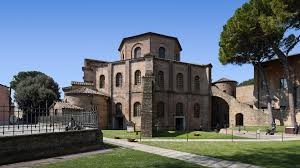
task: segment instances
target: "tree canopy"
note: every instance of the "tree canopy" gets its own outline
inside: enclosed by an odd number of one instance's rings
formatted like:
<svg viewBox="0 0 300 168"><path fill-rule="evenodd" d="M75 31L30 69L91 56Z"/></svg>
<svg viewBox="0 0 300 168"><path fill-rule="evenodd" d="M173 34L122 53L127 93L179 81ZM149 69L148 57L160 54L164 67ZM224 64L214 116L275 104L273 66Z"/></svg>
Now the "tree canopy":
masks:
<svg viewBox="0 0 300 168"><path fill-rule="evenodd" d="M58 100L60 99L60 95L59 88L58 84L50 77L40 72L34 71L32 72L21 72L17 75L14 78L16 84L15 88L15 92L14 96L16 101L21 108L24 107L44 107L47 103L48 107L54 102L52 101Z"/></svg>
<svg viewBox="0 0 300 168"><path fill-rule="evenodd" d="M45 75L44 73L37 71L23 71L21 72L20 72L16 75L14 75L13 79L10 83L10 87L15 90L16 90L18 84L22 81L29 77L33 77L32 78L37 76L38 75Z"/></svg>
<svg viewBox="0 0 300 168"><path fill-rule="evenodd" d="M273 47L277 47L287 54L292 50L299 41L300 37L295 30L299 30L300 26L299 20L300 12L300 1L294 0L250 0L249 2L244 4L241 8L238 8L233 16L229 19L224 27L220 37L219 61L223 64L238 64L238 65L250 63L255 63L255 62L273 58L275 54L279 55Z"/></svg>
<svg viewBox="0 0 300 168"><path fill-rule="evenodd" d="M254 83L254 79L252 78L247 80L246 80L240 83L238 86L242 86L253 85Z"/></svg>

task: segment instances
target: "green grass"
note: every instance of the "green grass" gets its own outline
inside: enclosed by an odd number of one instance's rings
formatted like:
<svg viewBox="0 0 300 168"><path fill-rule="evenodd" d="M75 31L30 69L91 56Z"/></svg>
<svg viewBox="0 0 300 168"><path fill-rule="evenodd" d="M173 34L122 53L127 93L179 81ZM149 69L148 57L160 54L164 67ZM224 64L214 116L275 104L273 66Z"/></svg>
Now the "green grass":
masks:
<svg viewBox="0 0 300 168"><path fill-rule="evenodd" d="M181 151L202 155L210 156L227 160L235 161L267 167L274 168L293 168L300 167L300 141L290 141L288 142L141 142L144 144Z"/></svg>
<svg viewBox="0 0 300 168"><path fill-rule="evenodd" d="M86 168L90 167L97 168L155 168L198 168L202 166L200 166L182 161L178 160L147 153L128 149L122 149L118 148L120 149L115 149L111 152L100 154L84 157L76 159L59 162L52 164L41 166L41 168Z"/></svg>
<svg viewBox="0 0 300 168"><path fill-rule="evenodd" d="M272 127L268 126L242 126L240 127L242 131L256 132L259 128L261 131L262 132L266 132L266 129L270 129ZM276 132L283 132L285 128L285 126L276 126ZM234 127L234 130L238 130L240 128L238 127ZM230 127L229 129L231 129Z"/></svg>
<svg viewBox="0 0 300 168"><path fill-rule="evenodd" d="M232 137L229 133L228 135L214 132L193 131L192 131L188 133L188 138L191 139L231 139ZM131 138L139 139L139 133L137 136L136 133L129 133L125 130L102 130L103 134L104 137L113 138L118 137L122 139ZM153 138L157 138L176 139L186 139L187 137L187 135L185 131L163 131L155 132L154 130L153 134ZM234 139L240 139L244 137L242 137L234 136ZM200 136L195 136L195 132L196 133L200 134Z"/></svg>

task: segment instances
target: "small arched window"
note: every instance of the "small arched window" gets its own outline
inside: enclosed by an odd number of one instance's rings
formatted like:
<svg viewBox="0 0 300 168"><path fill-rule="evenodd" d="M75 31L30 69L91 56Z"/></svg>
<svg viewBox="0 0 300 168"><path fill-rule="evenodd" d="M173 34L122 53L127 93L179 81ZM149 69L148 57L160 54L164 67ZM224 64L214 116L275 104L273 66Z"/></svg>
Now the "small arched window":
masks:
<svg viewBox="0 0 300 168"><path fill-rule="evenodd" d="M139 102L135 102L137 103L134 103L134 112L133 116L136 117L140 116L141 114L141 104Z"/></svg>
<svg viewBox="0 0 300 168"><path fill-rule="evenodd" d="M184 116L183 109L183 104L181 103L177 103L176 106L176 116Z"/></svg>
<svg viewBox="0 0 300 168"><path fill-rule="evenodd" d="M162 89L164 88L164 73L161 71L159 71L158 74L158 82L157 80L159 88Z"/></svg>
<svg viewBox="0 0 300 168"><path fill-rule="evenodd" d="M164 47L160 47L159 50L159 58L165 58L165 48Z"/></svg>
<svg viewBox="0 0 300 168"><path fill-rule="evenodd" d="M164 103L163 102L159 102L157 105L157 113L158 117L164 117Z"/></svg>
<svg viewBox="0 0 300 168"><path fill-rule="evenodd" d="M134 58L138 58L141 57L141 48L140 47L136 47L134 50Z"/></svg>
<svg viewBox="0 0 300 168"><path fill-rule="evenodd" d="M121 73L117 73L116 76L116 87L122 87L122 74Z"/></svg>
<svg viewBox="0 0 300 168"><path fill-rule="evenodd" d="M177 82L177 88L179 89L183 89L183 74L182 73L178 73L177 76L176 80L177 78L176 84Z"/></svg>
<svg viewBox="0 0 300 168"><path fill-rule="evenodd" d="M200 77L199 76L195 76L194 82L194 86L195 90L200 90Z"/></svg>
<svg viewBox="0 0 300 168"><path fill-rule="evenodd" d="M106 76L102 75L100 77L100 88L104 88L105 86L105 77Z"/></svg>
<svg viewBox="0 0 300 168"><path fill-rule="evenodd" d="M122 104L121 103L117 103L116 106L116 115L122 115Z"/></svg>
<svg viewBox="0 0 300 168"><path fill-rule="evenodd" d="M135 85L140 85L141 83L141 71L140 70L136 70L135 73L135 83L134 81Z"/></svg>
<svg viewBox="0 0 300 168"><path fill-rule="evenodd" d="M200 116L200 105L197 103L195 103L194 106L194 118L199 118Z"/></svg>

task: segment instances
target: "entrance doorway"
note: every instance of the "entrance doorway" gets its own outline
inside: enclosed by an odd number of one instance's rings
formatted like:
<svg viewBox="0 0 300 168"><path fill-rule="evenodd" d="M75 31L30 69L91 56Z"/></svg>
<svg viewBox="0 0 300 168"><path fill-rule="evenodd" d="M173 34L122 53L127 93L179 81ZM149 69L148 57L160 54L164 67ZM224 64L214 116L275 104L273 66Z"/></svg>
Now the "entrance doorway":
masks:
<svg viewBox="0 0 300 168"><path fill-rule="evenodd" d="M116 117L115 119L116 123L115 124L115 128L118 129L123 130L124 129L123 124L123 117Z"/></svg>
<svg viewBox="0 0 300 168"><path fill-rule="evenodd" d="M243 114L239 113L238 114L237 113L235 117L236 121L236 126L243 126L244 125L243 122Z"/></svg>
<svg viewBox="0 0 300 168"><path fill-rule="evenodd" d="M175 126L176 130L184 130L184 118L175 118Z"/></svg>

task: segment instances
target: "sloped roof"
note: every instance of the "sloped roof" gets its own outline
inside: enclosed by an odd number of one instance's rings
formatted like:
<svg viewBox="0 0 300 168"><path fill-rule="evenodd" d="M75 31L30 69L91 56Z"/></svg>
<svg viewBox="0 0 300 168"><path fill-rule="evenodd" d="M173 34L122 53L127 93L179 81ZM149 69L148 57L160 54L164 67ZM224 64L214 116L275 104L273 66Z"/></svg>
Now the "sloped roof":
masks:
<svg viewBox="0 0 300 168"><path fill-rule="evenodd" d="M226 78L222 78L212 83L216 83L229 82L236 82L237 84L237 81Z"/></svg>
<svg viewBox="0 0 300 168"><path fill-rule="evenodd" d="M4 86L2 87L10 88L8 86L1 84L0 85L0 86Z"/></svg>
<svg viewBox="0 0 300 168"><path fill-rule="evenodd" d="M83 108L73 105L69 103L63 102L55 102L56 105L60 106L60 108L65 109L72 109L79 110L83 110Z"/></svg>
<svg viewBox="0 0 300 168"><path fill-rule="evenodd" d="M83 87L73 90L70 91L65 93L66 95L77 94L86 94L95 95L99 95L106 96L105 94L94 90L90 89L86 87Z"/></svg>
<svg viewBox="0 0 300 168"><path fill-rule="evenodd" d="M178 38L171 36L169 36L165 35L152 32L147 32L145 33L144 33L137 35L124 38L122 40L118 49L118 51L121 51L122 45L123 47L124 42L130 39L136 38L149 35L153 35L163 37L172 39L176 40L177 44L178 43L180 51L182 50L182 48L179 42Z"/></svg>

